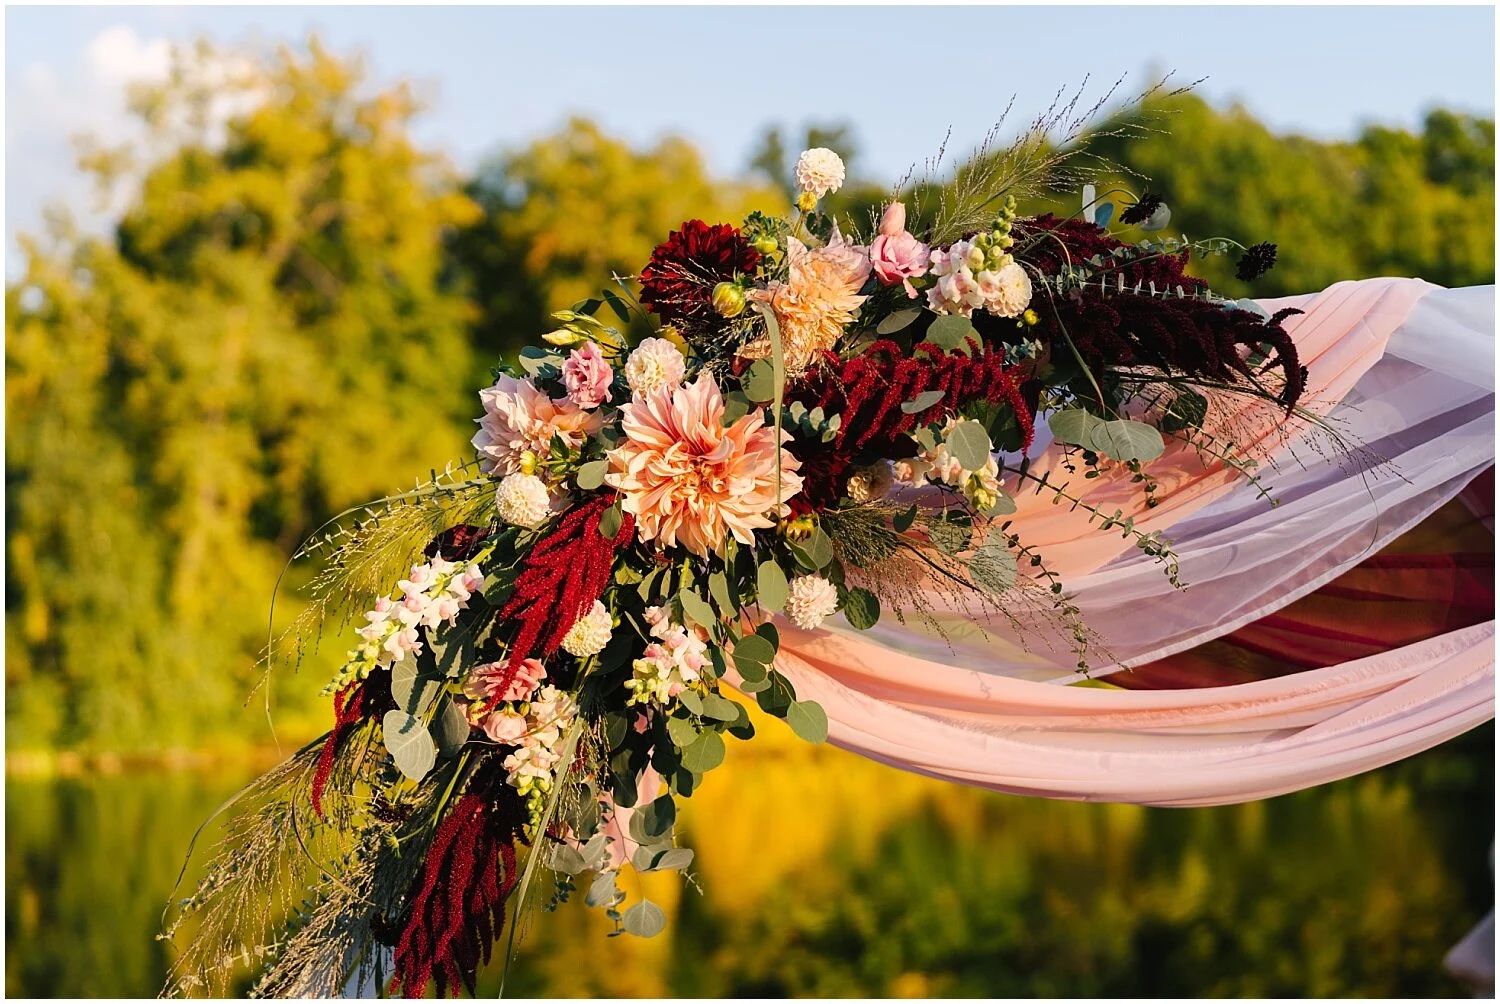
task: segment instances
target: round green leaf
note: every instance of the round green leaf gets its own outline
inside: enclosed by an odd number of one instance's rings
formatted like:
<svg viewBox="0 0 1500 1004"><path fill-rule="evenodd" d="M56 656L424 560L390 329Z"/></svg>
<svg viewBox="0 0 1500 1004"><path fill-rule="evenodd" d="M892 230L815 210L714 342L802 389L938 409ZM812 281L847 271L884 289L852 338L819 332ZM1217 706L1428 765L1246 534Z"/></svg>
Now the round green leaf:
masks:
<svg viewBox="0 0 1500 1004"><path fill-rule="evenodd" d="M803 567L813 571L819 570L829 564L833 557L832 542L820 527L813 531L812 535L804 541L796 542L791 545L794 556Z"/></svg>
<svg viewBox="0 0 1500 1004"><path fill-rule="evenodd" d="M746 634L736 642L733 655L737 664L747 661L763 666L769 666L775 661L776 647L761 634Z"/></svg>
<svg viewBox="0 0 1500 1004"><path fill-rule="evenodd" d="M691 589L685 589L678 595L685 616L693 622L706 628L713 628L716 624L718 619L709 603Z"/></svg>
<svg viewBox="0 0 1500 1004"><path fill-rule="evenodd" d="M772 362L766 358L755 361L746 371L741 381L741 388L750 401L760 403L771 401L775 395L775 372Z"/></svg>
<svg viewBox="0 0 1500 1004"><path fill-rule="evenodd" d="M591 490L599 488L603 484L608 468L608 462L601 459L584 464L578 469L575 480L578 487L583 490Z"/></svg>
<svg viewBox="0 0 1500 1004"><path fill-rule="evenodd" d="M877 334L888 335L906 328L920 316L921 308L909 308L896 311L881 320L876 328Z"/></svg>
<svg viewBox="0 0 1500 1004"><path fill-rule="evenodd" d="M972 420L966 420L956 425L947 435L946 442L950 454L968 471L978 471L983 469L991 458L991 444L987 432L981 424Z"/></svg>
<svg viewBox="0 0 1500 1004"><path fill-rule="evenodd" d="M760 603L772 612L779 612L784 608L788 595L789 584L784 570L775 561L769 560L760 564L757 571L757 592Z"/></svg>
<svg viewBox="0 0 1500 1004"><path fill-rule="evenodd" d="M411 780L420 781L430 772L436 761L437 748L426 726L418 719L401 710L391 710L382 717L382 727L386 746L399 770Z"/></svg>
<svg viewBox="0 0 1500 1004"><path fill-rule="evenodd" d="M665 929L666 915L660 907L648 900L643 900L625 911L622 920L622 925L627 933L644 938L653 937Z"/></svg>
<svg viewBox="0 0 1500 1004"><path fill-rule="evenodd" d="M1090 430L1086 442L1081 445L1096 452L1120 461L1147 461L1157 458L1163 453L1165 446L1162 436L1156 428L1146 424L1127 420L1117 420L1100 423Z"/></svg>
<svg viewBox="0 0 1500 1004"><path fill-rule="evenodd" d="M699 730L697 726L690 718L669 718L666 726L669 738L678 748L684 748L696 740L699 734Z"/></svg>
<svg viewBox="0 0 1500 1004"><path fill-rule="evenodd" d="M944 392L940 390L928 390L920 393L913 400L901 403L900 410L906 414L915 414L928 409L941 401L944 396Z"/></svg>
<svg viewBox="0 0 1500 1004"><path fill-rule="evenodd" d="M979 336L971 321L959 315L941 315L934 320L927 330L924 341L934 344L947 351L965 349L967 339L972 338L978 341Z"/></svg>
<svg viewBox="0 0 1500 1004"><path fill-rule="evenodd" d="M827 740L828 724L826 713L817 702L802 700L792 702L787 709L785 717L788 724L796 735L809 743L819 744Z"/></svg>
<svg viewBox="0 0 1500 1004"><path fill-rule="evenodd" d="M1085 446L1090 431L1103 421L1081 409L1066 409L1051 413L1046 420L1056 441L1069 445Z"/></svg>
<svg viewBox="0 0 1500 1004"><path fill-rule="evenodd" d="M695 774L700 774L719 766L723 761L726 749L723 739L716 731L706 731L701 734L696 741L682 750L682 766Z"/></svg>

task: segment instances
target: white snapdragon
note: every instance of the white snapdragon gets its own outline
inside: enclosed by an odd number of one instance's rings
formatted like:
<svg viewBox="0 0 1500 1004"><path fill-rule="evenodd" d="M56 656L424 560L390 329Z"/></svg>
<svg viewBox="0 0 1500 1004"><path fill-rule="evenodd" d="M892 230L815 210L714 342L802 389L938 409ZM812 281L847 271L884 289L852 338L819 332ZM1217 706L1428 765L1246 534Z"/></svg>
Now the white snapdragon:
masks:
<svg viewBox="0 0 1500 1004"><path fill-rule="evenodd" d="M364 643L348 654L345 665L324 693L331 693L368 676L375 668L392 665L409 655L420 655L422 651L419 629L454 623L473 593L481 588L485 577L476 561L460 566L439 556L424 564L413 566L408 577L398 581L399 598L380 597L372 610L364 613L365 625L356 632Z"/></svg>
<svg viewBox="0 0 1500 1004"><path fill-rule="evenodd" d="M931 251L931 273L937 281L928 291L929 307L936 312L970 317L975 309L982 309L1000 317L1011 318L1021 315L1031 303L1033 289L1030 278L1023 267L999 246L991 246L987 252L969 241L960 240L947 249Z"/></svg>
<svg viewBox="0 0 1500 1004"><path fill-rule="evenodd" d="M551 789L553 776L562 755L560 748L563 737L571 727L577 714L577 704L571 695L552 685L543 686L529 705L525 716L527 731L520 738L518 748L503 761L508 783L520 790L521 794L544 793Z"/></svg>

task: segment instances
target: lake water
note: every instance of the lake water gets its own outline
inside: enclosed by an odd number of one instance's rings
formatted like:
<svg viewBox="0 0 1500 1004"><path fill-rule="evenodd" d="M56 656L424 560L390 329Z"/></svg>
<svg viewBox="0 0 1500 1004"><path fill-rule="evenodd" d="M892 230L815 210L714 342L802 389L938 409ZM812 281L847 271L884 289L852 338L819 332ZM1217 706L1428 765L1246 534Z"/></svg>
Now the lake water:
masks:
<svg viewBox="0 0 1500 1004"><path fill-rule="evenodd" d="M1494 732L1490 725L1412 760L1343 782L1259 803L1217 809L1175 810L1044 801L998 795L908 775L835 750L779 741L739 747L685 808L684 840L698 852L690 886L670 875L648 876L647 894L669 910L668 930L656 939L608 938L606 918L578 902L532 917L506 989L510 995L755 996L1436 996L1466 992L1440 969L1443 955L1493 904ZM237 771L157 772L40 780L11 776L6 789L6 990L10 996L148 996L161 987L170 946L153 939L193 829L250 775ZM492 965L479 993L494 996L498 974Z"/></svg>

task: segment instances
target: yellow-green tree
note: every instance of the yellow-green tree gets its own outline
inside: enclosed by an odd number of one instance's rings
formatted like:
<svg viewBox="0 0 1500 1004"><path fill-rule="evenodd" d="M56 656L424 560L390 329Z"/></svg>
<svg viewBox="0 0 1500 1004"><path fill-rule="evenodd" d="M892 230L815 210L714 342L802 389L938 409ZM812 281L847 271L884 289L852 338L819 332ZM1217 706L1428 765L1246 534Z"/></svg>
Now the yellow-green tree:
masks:
<svg viewBox="0 0 1500 1004"><path fill-rule="evenodd" d="M604 133L597 124L575 117L557 133L537 140L523 149L497 156L482 168L469 189L486 212L482 221L463 232L455 243L456 255L469 277L482 316L476 327L476 341L487 361L521 347L549 328L546 315L613 286L612 276L633 277L648 260L652 249L687 218L737 224L753 209L779 214L787 208L783 195L773 187L714 180L708 173L699 152L682 138L669 137L642 151Z"/></svg>
<svg viewBox="0 0 1500 1004"><path fill-rule="evenodd" d="M411 484L414 475L465 453L462 385L471 370L467 302L446 274L442 235L479 217L441 162L414 147L406 133L416 105L403 87L362 97L359 68L313 45L252 66L204 48L183 55L171 82L137 96L136 106L171 153L151 167L111 242L59 232L51 246L27 241L25 279L7 289L7 718L11 746L55 744L150 747L243 731L255 652L265 639L267 602L281 563L300 538L333 511ZM237 69L233 87L247 110L217 126L202 115L205 93L224 95L226 66ZM295 690L314 694L318 687L304 678Z"/></svg>

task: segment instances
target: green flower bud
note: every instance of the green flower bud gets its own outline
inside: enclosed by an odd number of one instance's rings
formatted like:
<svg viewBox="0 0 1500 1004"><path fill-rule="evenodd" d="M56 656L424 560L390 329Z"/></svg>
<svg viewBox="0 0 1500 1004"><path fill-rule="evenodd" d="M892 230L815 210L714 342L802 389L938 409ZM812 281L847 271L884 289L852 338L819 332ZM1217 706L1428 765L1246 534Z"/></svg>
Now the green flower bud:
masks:
<svg viewBox="0 0 1500 1004"><path fill-rule="evenodd" d="M714 288L712 294L712 304L716 312L726 318L735 318L744 312L746 304L746 297L743 289L737 282L720 282Z"/></svg>
<svg viewBox="0 0 1500 1004"><path fill-rule="evenodd" d="M762 235L754 240L752 244L755 250L764 255L768 255L777 251L779 247L777 240L773 237L769 235Z"/></svg>

